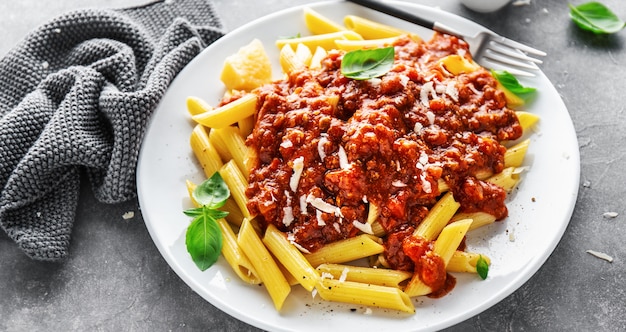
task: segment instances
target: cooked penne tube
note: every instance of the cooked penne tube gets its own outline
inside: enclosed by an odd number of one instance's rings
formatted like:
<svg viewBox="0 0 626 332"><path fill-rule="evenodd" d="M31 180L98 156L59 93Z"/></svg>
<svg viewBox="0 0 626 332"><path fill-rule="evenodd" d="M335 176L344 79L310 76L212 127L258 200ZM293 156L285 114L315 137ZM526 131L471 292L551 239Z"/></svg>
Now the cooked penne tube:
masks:
<svg viewBox="0 0 626 332"><path fill-rule="evenodd" d="M396 287L388 287L371 284L327 279L323 279L316 288L319 294L324 300L386 308L393 309L409 313L414 313L415 309L408 295Z"/></svg>
<svg viewBox="0 0 626 332"><path fill-rule="evenodd" d="M507 149L507 150L504 156L504 168L513 167L521 167L531 140L526 139Z"/></svg>
<svg viewBox="0 0 626 332"><path fill-rule="evenodd" d="M346 51L351 51L363 49L379 48L389 46L393 44L397 39L399 37L388 37L390 38L376 39L356 40L336 39L335 43L338 49Z"/></svg>
<svg viewBox="0 0 626 332"><path fill-rule="evenodd" d="M310 262L312 266L316 267L323 263L343 263L382 253L384 250L383 246L379 243L379 238L367 234L363 234L358 236L335 242L326 245L314 252L309 254L305 254L306 259Z"/></svg>
<svg viewBox="0 0 626 332"><path fill-rule="evenodd" d="M359 34L365 39L380 39L392 37L396 37L402 35L409 35L416 41L421 41L420 37L407 31L390 26L366 19L365 18L353 15L348 15L344 17L344 23L347 28Z"/></svg>
<svg viewBox="0 0 626 332"><path fill-rule="evenodd" d="M256 112L256 107L258 96L253 93L249 93L230 103L206 112L192 116L193 120L201 124L211 128L221 128L229 126L247 117L254 115Z"/></svg>
<svg viewBox="0 0 626 332"><path fill-rule="evenodd" d="M244 217L247 218L251 217L250 213L247 207L247 198L245 194L248 184L248 182L234 162L233 159L225 164L219 171L220 174L225 182L229 188L232 196L239 207Z"/></svg>
<svg viewBox="0 0 626 332"><path fill-rule="evenodd" d="M519 175L522 169L517 168L513 167L509 167L504 169L501 173L489 177L486 181L497 185L503 188L507 193L513 190L517 185L521 179Z"/></svg>
<svg viewBox="0 0 626 332"><path fill-rule="evenodd" d="M211 130L219 137L230 154L233 160L246 179L248 177L249 171L246 162L248 155L248 147L246 146L244 138L239 133L238 128L230 126L229 127L217 128Z"/></svg>
<svg viewBox="0 0 626 332"><path fill-rule="evenodd" d="M190 145L195 156L202 168L207 178L210 177L223 166L223 164L217 151L210 141L205 127L198 124L194 128L190 137Z"/></svg>
<svg viewBox="0 0 626 332"><path fill-rule="evenodd" d="M460 204L454 200L452 193L446 193L433 207L415 230L412 236L419 236L431 241L435 239L451 218L456 212L460 206Z"/></svg>
<svg viewBox="0 0 626 332"><path fill-rule="evenodd" d="M312 52L308 47L303 44L298 44L296 47L295 54L296 56L300 61L302 63L306 66L309 66L311 61L312 56Z"/></svg>
<svg viewBox="0 0 626 332"><path fill-rule="evenodd" d="M311 291L319 280L319 273L311 265L299 250L288 241L285 234L281 232L271 223L267 228L263 238L263 242L276 258L289 272L306 290Z"/></svg>
<svg viewBox="0 0 626 332"><path fill-rule="evenodd" d="M465 219L447 225L441 232L441 233L435 242L433 248L433 252L441 258L445 266L446 266L463 239L473 220ZM427 285L421 280L419 275L415 274L405 289L405 291L410 297L430 294L432 291L431 287Z"/></svg>
<svg viewBox="0 0 626 332"><path fill-rule="evenodd" d="M374 236L381 237L385 235L386 233L381 224L376 220L377 221L372 222L371 227Z"/></svg>
<svg viewBox="0 0 626 332"><path fill-rule="evenodd" d="M471 219L472 223L469 229L470 230L476 229L493 223L496 219L496 217L488 213L484 212L469 212L465 213L456 213L449 222L453 222L465 219Z"/></svg>
<svg viewBox="0 0 626 332"><path fill-rule="evenodd" d="M521 111L517 111L516 114L518 118L518 120L524 131L526 131L532 129L536 124L539 120L539 116L535 114L527 112Z"/></svg>
<svg viewBox="0 0 626 332"><path fill-rule="evenodd" d="M245 282L251 284L260 284L261 280L258 275L258 274L250 261L240 248L237 242L237 236L233 231L229 224L223 219L219 219L217 222L222 232L223 244L221 253L237 275Z"/></svg>
<svg viewBox="0 0 626 332"><path fill-rule="evenodd" d="M289 45L294 48L301 43L308 47L309 49L314 50L319 46L327 50L335 49L335 40L340 39L360 40L364 38L352 31L345 30L341 31L323 34L301 37L285 39L280 39L276 41L276 46L281 50L285 45Z"/></svg>
<svg viewBox="0 0 626 332"><path fill-rule="evenodd" d="M304 67L306 65L298 58L291 45L288 44L283 46L280 50L279 57L279 61L282 69L284 73L288 74L296 70ZM301 45L303 44L298 44Z"/></svg>
<svg viewBox="0 0 626 332"><path fill-rule="evenodd" d="M321 62L324 57L326 57L327 53L326 50L321 47L317 46L319 47L316 47L315 51L312 56L309 66L310 69L314 69L321 68Z"/></svg>
<svg viewBox="0 0 626 332"><path fill-rule="evenodd" d="M221 136L217 135L216 134L214 130L210 130L208 134L211 145L214 146L220 157L222 161L229 161L233 158L226 144Z"/></svg>
<svg viewBox="0 0 626 332"><path fill-rule="evenodd" d="M212 111L214 108L207 103L202 99L198 97L190 96L189 96L186 101L187 109L189 114L192 116L198 115L209 111Z"/></svg>
<svg viewBox="0 0 626 332"><path fill-rule="evenodd" d="M305 7L303 11L304 13L304 20L307 27L310 32L315 35L322 34L331 33L346 30L346 28L336 23L322 15L318 12L314 10L309 7Z"/></svg>
<svg viewBox="0 0 626 332"><path fill-rule="evenodd" d="M369 283L383 286L400 288L402 282L411 278L414 273L390 269L363 267L350 265L336 264L322 264L317 267L318 272L330 274L335 279L341 281L345 280L363 283Z"/></svg>
<svg viewBox="0 0 626 332"><path fill-rule="evenodd" d="M478 260L481 255L490 266L490 259L486 256L481 254L469 252L460 251L456 250L452 256L445 269L449 272L456 272L477 273L476 266Z"/></svg>
<svg viewBox="0 0 626 332"><path fill-rule="evenodd" d="M254 116L250 116L248 117L243 119L237 122L237 126L239 129L239 134L244 138L246 138L253 130L255 123L255 118Z"/></svg>
<svg viewBox="0 0 626 332"><path fill-rule="evenodd" d="M246 218L242 223L238 236L237 243L249 259L254 267L270 295L277 310L280 311L285 300L292 289L271 255L265 246L254 228L250 219Z"/></svg>

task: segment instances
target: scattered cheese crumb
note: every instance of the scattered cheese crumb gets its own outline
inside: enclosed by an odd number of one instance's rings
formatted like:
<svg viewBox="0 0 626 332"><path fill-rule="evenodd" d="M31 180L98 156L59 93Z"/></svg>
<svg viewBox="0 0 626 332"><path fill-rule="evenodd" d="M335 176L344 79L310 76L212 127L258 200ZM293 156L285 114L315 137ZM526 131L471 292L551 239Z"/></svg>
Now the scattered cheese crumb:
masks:
<svg viewBox="0 0 626 332"><path fill-rule="evenodd" d="M328 279L334 279L334 277L331 273L327 272L322 272L321 275L321 280Z"/></svg>
<svg viewBox="0 0 626 332"><path fill-rule="evenodd" d="M364 312L365 315L371 315L372 313L372 309L370 308L366 308Z"/></svg>
<svg viewBox="0 0 626 332"><path fill-rule="evenodd" d="M508 230L508 235L510 243L511 242L515 242L515 235L513 227L509 232Z"/></svg>
<svg viewBox="0 0 626 332"><path fill-rule="evenodd" d="M317 290L318 289L314 288L311 293L312 297L312 299L316 299L315 298L317 294Z"/></svg>
<svg viewBox="0 0 626 332"><path fill-rule="evenodd" d="M129 211L129 212L124 213L122 217L122 218L126 220L131 219L134 217L134 213L133 211Z"/></svg>
<svg viewBox="0 0 626 332"><path fill-rule="evenodd" d="M52 31L58 34L62 33L61 32L61 29L60 28L56 28Z"/></svg>
<svg viewBox="0 0 626 332"><path fill-rule="evenodd" d="M46 61L45 61L41 63L41 67L44 69L48 69L49 67L49 63Z"/></svg>
<svg viewBox="0 0 626 332"><path fill-rule="evenodd" d="M321 162L322 160L323 162L326 156L324 149L324 145L329 141L327 137L327 134L323 133L321 136L321 138L319 139L317 147Z"/></svg>
<svg viewBox="0 0 626 332"><path fill-rule="evenodd" d="M289 227L291 223L292 223L294 219L293 210L291 206L291 196L287 190L284 191L287 199L286 204L286 205L283 209L284 214L283 219L282 221L285 226Z"/></svg>
<svg viewBox="0 0 626 332"><path fill-rule="evenodd" d="M512 5L515 6L530 5L531 1L532 0L517 0L513 2Z"/></svg>
<svg viewBox="0 0 626 332"><path fill-rule="evenodd" d="M433 112L429 111L426 114L428 120L430 124L430 125L434 124L435 120L435 114Z"/></svg>
<svg viewBox="0 0 626 332"><path fill-rule="evenodd" d="M608 218L614 218L618 216L618 213L616 212L605 212L603 215L603 217Z"/></svg>
<svg viewBox="0 0 626 332"><path fill-rule="evenodd" d="M613 257L609 256L608 254L592 250L587 250L586 252L598 258L605 260L610 263L613 261Z"/></svg>

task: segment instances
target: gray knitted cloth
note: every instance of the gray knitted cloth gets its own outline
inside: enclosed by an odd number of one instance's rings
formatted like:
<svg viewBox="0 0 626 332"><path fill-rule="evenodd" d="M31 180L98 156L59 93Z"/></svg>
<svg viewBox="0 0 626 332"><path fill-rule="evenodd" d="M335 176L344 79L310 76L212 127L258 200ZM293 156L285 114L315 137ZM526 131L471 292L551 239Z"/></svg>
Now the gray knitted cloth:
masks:
<svg viewBox="0 0 626 332"><path fill-rule="evenodd" d="M33 32L0 61L0 225L25 253L34 259L54 261L67 256L78 199L81 175L90 181L95 196L100 202L113 203L125 201L136 196L135 175L139 149L150 116L170 83L180 70L207 45L223 35L221 22L208 0L166 0L123 10L82 10L69 13L51 21Z"/></svg>

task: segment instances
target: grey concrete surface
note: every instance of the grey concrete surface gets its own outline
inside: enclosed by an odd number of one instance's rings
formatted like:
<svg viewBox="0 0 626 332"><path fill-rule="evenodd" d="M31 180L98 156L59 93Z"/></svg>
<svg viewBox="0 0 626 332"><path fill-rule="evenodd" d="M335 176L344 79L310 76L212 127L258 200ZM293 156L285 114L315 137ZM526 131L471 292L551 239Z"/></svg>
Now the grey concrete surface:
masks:
<svg viewBox="0 0 626 332"><path fill-rule="evenodd" d="M529 6L510 6L495 14L472 13L455 1L412 1L438 6L476 21L512 38L532 43L549 54L542 68L560 93L571 114L580 144L581 160L581 184L576 208L565 235L545 265L525 284L514 293L481 314L448 329L448 331L626 331L626 248L625 244L626 160L626 109L623 90L626 85L626 31L609 36L598 36L578 30L569 20L566 0L532 0ZM70 256L65 262L56 264L33 261L25 256L4 233L0 232L0 331L253 331L257 329L228 316L195 294L169 267L157 250L146 229L136 200L116 205L99 204L85 186L82 193L74 229ZM4 54L30 31L47 20L68 10L85 7L120 7L145 3L138 0L24 0L0 2L0 54ZM278 0L258 1L214 0L215 4L227 27L231 29L268 13L307 1ZM619 0L604 0L621 18L626 19L626 2ZM585 249L595 249L611 254L615 260L609 263L586 254ZM618 211L617 218L603 218L603 212ZM121 216L128 211L136 212L134 219L126 220Z"/></svg>

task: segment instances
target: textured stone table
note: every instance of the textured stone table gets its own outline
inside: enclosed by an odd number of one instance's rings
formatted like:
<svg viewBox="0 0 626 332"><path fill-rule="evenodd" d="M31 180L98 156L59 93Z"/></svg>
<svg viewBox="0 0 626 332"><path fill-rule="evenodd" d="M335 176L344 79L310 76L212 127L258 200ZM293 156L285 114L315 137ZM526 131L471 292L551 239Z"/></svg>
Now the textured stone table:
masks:
<svg viewBox="0 0 626 332"><path fill-rule="evenodd" d="M567 1L535 0L524 6L510 6L494 14L482 14L471 12L456 1L414 1L438 6L476 21L514 39L533 44L549 54L542 68L560 93L571 114L579 140L581 156L581 184L576 208L566 233L554 252L541 269L517 291L481 314L450 328L449 331L593 331L626 331L626 247L623 242L626 231L626 144L626 108L623 98L626 81L626 31L610 36L596 36L579 30L569 21ZM0 231L0 331L102 330L109 331L256 331L256 329L221 312L192 291L168 266L155 247L146 229L136 200L117 205L105 205L95 201L88 187L84 187L73 234L70 258L59 264L31 261ZM0 53L4 54L30 31L47 20L68 10L89 6L116 7L143 4L137 0L24 0L0 2ZM232 29L263 15L307 1L278 0L256 1L214 0L227 28ZM626 1L604 0L621 18L626 19ZM612 264L587 254L587 248L609 253L615 259ZM602 214L609 211L620 213L616 218L605 218ZM136 216L128 221L121 216L132 210Z"/></svg>

